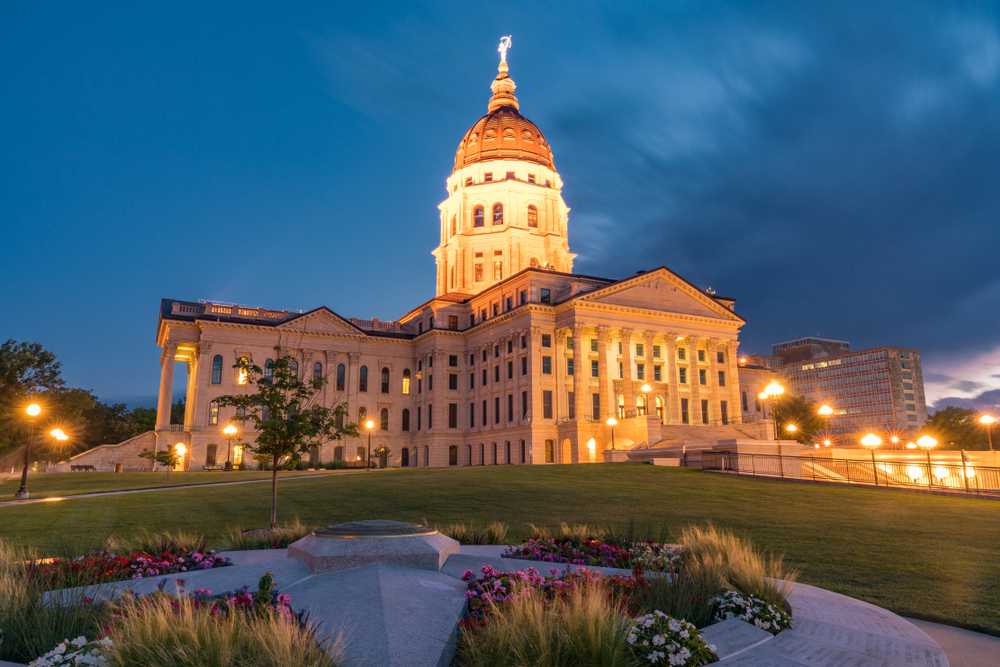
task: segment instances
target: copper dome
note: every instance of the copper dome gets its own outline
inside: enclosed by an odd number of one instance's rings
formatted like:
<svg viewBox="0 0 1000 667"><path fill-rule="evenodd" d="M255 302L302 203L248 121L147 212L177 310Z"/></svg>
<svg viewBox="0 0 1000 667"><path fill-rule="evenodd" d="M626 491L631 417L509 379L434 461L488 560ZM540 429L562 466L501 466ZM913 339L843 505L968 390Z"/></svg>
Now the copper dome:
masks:
<svg viewBox="0 0 1000 667"><path fill-rule="evenodd" d="M506 105L495 109L475 123L464 136L456 152L454 172L473 163L490 160L507 158L534 162L555 171L551 149L546 140L535 124L520 114L516 108Z"/></svg>

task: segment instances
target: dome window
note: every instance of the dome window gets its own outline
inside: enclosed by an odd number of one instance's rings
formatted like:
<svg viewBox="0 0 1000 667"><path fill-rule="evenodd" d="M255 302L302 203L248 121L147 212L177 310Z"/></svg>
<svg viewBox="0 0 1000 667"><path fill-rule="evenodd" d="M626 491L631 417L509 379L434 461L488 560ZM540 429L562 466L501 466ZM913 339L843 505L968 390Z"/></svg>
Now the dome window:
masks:
<svg viewBox="0 0 1000 667"><path fill-rule="evenodd" d="M499 203L495 203L492 210L493 216L493 225L495 226L503 224L503 205Z"/></svg>
<svg viewBox="0 0 1000 667"><path fill-rule="evenodd" d="M536 183L536 178L535 174L528 174L528 183Z"/></svg>
<svg viewBox="0 0 1000 667"><path fill-rule="evenodd" d="M532 134L530 131L526 130L522 132L522 136L525 142L526 141L531 142L533 141Z"/></svg>
<svg viewBox="0 0 1000 667"><path fill-rule="evenodd" d="M509 172L506 172L506 180L516 180L516 176L515 172L511 171L507 171Z"/></svg>
<svg viewBox="0 0 1000 667"><path fill-rule="evenodd" d="M466 186L471 186L473 183L473 178L471 177L467 177L465 183Z"/></svg>
<svg viewBox="0 0 1000 667"><path fill-rule="evenodd" d="M474 210L474 227L484 227L484 206L476 206Z"/></svg>
<svg viewBox="0 0 1000 667"><path fill-rule="evenodd" d="M538 228L538 215L537 208L533 205L529 205L527 209L527 217L528 227L533 228Z"/></svg>
<svg viewBox="0 0 1000 667"><path fill-rule="evenodd" d="M493 180L493 176L492 172L486 172L484 175L484 182L492 182Z"/></svg>
<svg viewBox="0 0 1000 667"><path fill-rule="evenodd" d="M509 128L508 128L504 130L503 135L505 139L514 139L515 137L515 133L513 129Z"/></svg>

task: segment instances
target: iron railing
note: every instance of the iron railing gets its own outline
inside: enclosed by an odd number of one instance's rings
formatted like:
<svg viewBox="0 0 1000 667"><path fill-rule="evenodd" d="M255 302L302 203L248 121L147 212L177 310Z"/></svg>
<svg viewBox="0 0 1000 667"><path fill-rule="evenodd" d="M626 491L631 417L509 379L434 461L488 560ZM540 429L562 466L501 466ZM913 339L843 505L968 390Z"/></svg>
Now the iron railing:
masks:
<svg viewBox="0 0 1000 667"><path fill-rule="evenodd" d="M703 452L702 457L702 469L762 477L799 479L892 487L921 488L976 494L1000 494L1000 468L977 465L973 463L897 461L854 459L837 459L824 457L771 455L727 452Z"/></svg>

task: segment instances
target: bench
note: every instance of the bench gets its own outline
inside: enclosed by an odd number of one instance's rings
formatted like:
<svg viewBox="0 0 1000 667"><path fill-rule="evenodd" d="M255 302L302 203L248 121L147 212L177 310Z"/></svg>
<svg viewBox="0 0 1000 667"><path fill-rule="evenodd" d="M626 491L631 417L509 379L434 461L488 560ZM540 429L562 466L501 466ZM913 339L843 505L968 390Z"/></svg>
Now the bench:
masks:
<svg viewBox="0 0 1000 667"><path fill-rule="evenodd" d="M221 471L225 469L223 465L212 464L214 465L207 465L203 466L203 471Z"/></svg>
<svg viewBox="0 0 1000 667"><path fill-rule="evenodd" d="M70 465L71 472L96 472L96 467L92 465Z"/></svg>

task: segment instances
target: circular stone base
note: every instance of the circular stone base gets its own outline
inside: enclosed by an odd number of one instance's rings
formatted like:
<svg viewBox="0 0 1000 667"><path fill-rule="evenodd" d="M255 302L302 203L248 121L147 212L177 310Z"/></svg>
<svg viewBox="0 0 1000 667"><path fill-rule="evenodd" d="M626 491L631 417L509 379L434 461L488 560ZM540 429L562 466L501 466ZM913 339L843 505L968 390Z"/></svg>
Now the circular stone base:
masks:
<svg viewBox="0 0 1000 667"><path fill-rule="evenodd" d="M429 527L410 523L378 520L350 522L320 529L290 545L287 551L288 557L299 557L313 574L343 570L374 564L384 564L419 569L439 571L449 556L459 551L459 543Z"/></svg>

